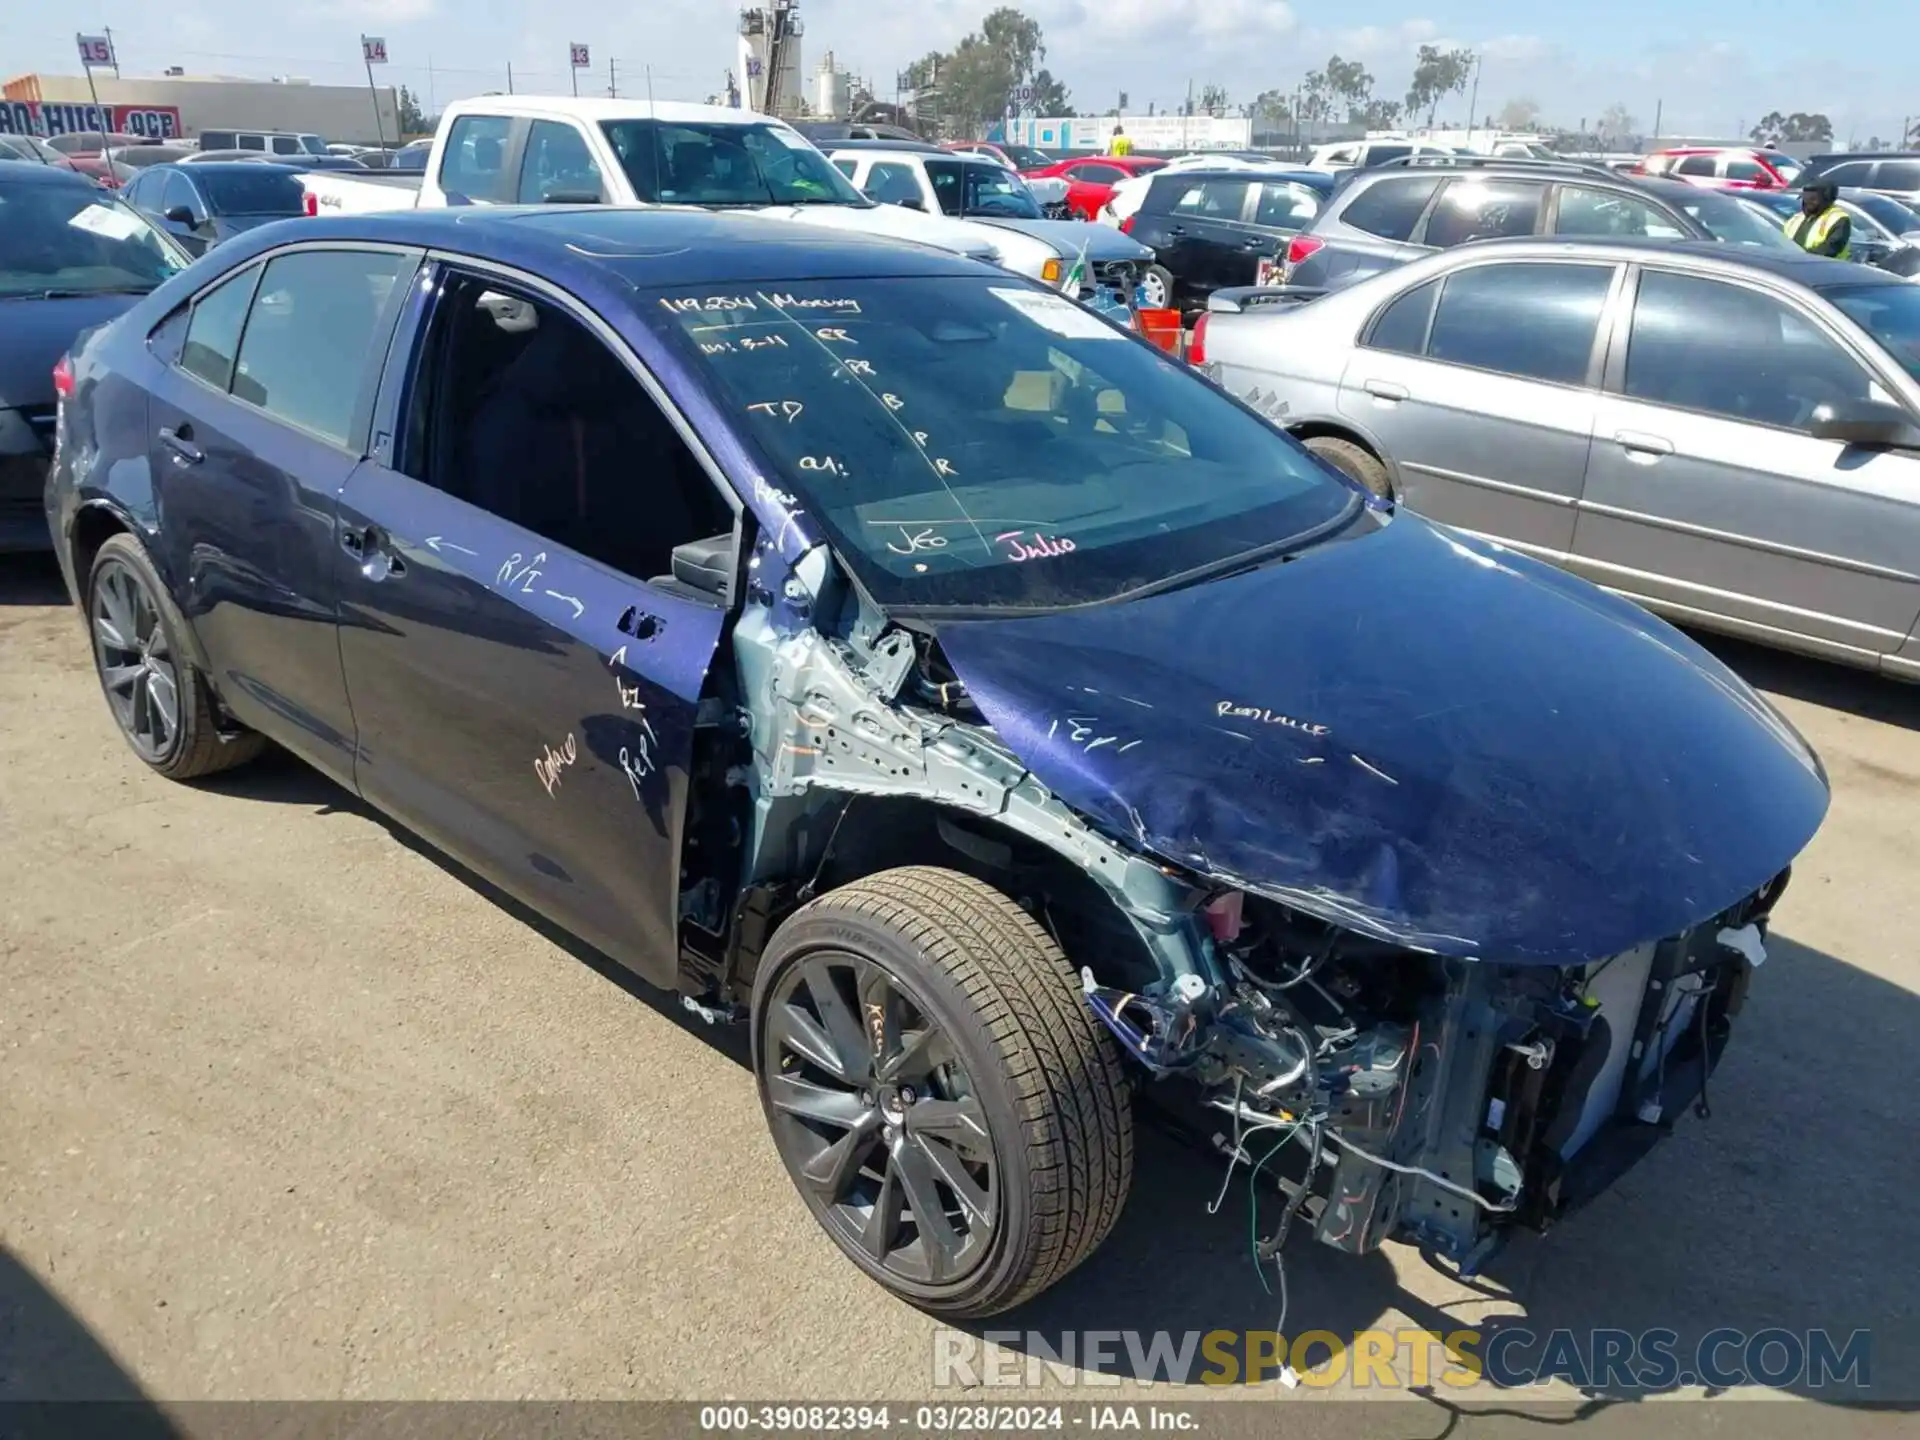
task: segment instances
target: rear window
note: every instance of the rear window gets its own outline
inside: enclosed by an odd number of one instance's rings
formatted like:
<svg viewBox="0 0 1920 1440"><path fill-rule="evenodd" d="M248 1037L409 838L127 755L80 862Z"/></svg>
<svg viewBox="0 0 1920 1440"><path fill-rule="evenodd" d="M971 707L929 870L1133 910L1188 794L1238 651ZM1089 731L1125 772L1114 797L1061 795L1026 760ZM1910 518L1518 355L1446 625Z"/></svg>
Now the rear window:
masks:
<svg viewBox="0 0 1920 1440"><path fill-rule="evenodd" d="M243 165L206 166L196 177L214 212L227 215L255 214L292 215L301 213L304 191L298 179L290 174L278 173L276 167Z"/></svg>
<svg viewBox="0 0 1920 1440"><path fill-rule="evenodd" d="M145 293L176 272L185 259L131 208L104 197L96 188L82 184L0 183L0 299L91 293Z"/></svg>
<svg viewBox="0 0 1920 1440"><path fill-rule="evenodd" d="M1370 167L1378 166L1410 156L1414 152L1411 145L1389 145L1369 146L1366 153L1366 164Z"/></svg>
<svg viewBox="0 0 1920 1440"><path fill-rule="evenodd" d="M1341 223L1387 240L1403 242L1410 238L1419 219L1441 180L1436 176L1410 176L1385 181L1365 188L1352 198L1339 216Z"/></svg>

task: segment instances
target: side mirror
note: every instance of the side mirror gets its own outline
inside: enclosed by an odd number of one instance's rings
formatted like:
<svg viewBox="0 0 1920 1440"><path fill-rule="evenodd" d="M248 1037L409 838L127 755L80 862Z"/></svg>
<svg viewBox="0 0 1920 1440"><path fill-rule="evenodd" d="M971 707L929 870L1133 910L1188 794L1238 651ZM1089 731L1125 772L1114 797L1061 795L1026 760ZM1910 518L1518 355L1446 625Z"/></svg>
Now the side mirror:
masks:
<svg viewBox="0 0 1920 1440"><path fill-rule="evenodd" d="M1851 400L1838 403L1820 405L1813 411L1808 428L1812 436L1855 446L1920 451L1920 424L1901 406L1874 400Z"/></svg>
<svg viewBox="0 0 1920 1440"><path fill-rule="evenodd" d="M891 202L899 207L924 212L926 207L922 200L910 197Z"/></svg>
<svg viewBox="0 0 1920 1440"><path fill-rule="evenodd" d="M171 223L190 227L195 224L195 218L190 208L184 205L175 205L164 212L163 218Z"/></svg>

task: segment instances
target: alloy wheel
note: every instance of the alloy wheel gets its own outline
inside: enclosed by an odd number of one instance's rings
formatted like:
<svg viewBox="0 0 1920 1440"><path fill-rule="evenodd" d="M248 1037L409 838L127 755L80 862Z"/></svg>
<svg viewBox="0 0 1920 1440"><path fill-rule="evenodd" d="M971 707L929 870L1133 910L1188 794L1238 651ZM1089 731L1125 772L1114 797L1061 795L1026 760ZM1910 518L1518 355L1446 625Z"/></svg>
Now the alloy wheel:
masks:
<svg viewBox="0 0 1920 1440"><path fill-rule="evenodd" d="M782 976L767 1011L762 1058L777 1148L810 1205L841 1241L889 1274L914 1285L944 1287L965 1278L985 1260L1002 1213L999 1173L984 1110L946 1032L899 979L870 959L835 950L809 953Z"/></svg>
<svg viewBox="0 0 1920 1440"><path fill-rule="evenodd" d="M1166 309L1170 302L1165 286L1157 275L1149 272L1140 279L1141 297L1145 308L1156 309Z"/></svg>
<svg viewBox="0 0 1920 1440"><path fill-rule="evenodd" d="M164 761L179 737L182 723L179 669L153 597L140 577L124 564L112 563L101 568L94 583L89 616L98 668L110 706L125 735L144 759L156 764Z"/></svg>

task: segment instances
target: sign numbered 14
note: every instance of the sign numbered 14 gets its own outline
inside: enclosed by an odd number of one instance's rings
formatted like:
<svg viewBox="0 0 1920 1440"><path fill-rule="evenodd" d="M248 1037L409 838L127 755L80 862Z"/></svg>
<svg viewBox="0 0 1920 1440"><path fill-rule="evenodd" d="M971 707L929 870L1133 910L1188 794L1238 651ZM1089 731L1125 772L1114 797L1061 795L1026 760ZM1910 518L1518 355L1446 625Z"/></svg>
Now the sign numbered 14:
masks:
<svg viewBox="0 0 1920 1440"><path fill-rule="evenodd" d="M363 60L368 64L388 64L387 46L383 37L362 36Z"/></svg>
<svg viewBox="0 0 1920 1440"><path fill-rule="evenodd" d="M570 45L571 68L576 69L587 69L591 68L589 45L575 43Z"/></svg>
<svg viewBox="0 0 1920 1440"><path fill-rule="evenodd" d="M77 35L77 42L79 57L83 67L110 67L115 64L111 39L104 35Z"/></svg>

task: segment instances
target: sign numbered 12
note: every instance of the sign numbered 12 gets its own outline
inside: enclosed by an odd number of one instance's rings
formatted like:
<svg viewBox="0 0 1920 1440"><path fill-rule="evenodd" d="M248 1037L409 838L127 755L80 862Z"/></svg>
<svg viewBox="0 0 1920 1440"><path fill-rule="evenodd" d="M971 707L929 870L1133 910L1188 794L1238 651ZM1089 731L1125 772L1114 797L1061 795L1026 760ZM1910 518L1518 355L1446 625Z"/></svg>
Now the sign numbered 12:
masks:
<svg viewBox="0 0 1920 1440"><path fill-rule="evenodd" d="M115 64L111 39L104 35L77 35L77 42L79 57L83 67L110 67Z"/></svg>
<svg viewBox="0 0 1920 1440"><path fill-rule="evenodd" d="M591 68L589 45L575 43L570 45L571 68L576 69L586 69Z"/></svg>
<svg viewBox="0 0 1920 1440"><path fill-rule="evenodd" d="M385 39L383 37L362 36L363 59L368 65L389 63Z"/></svg>

